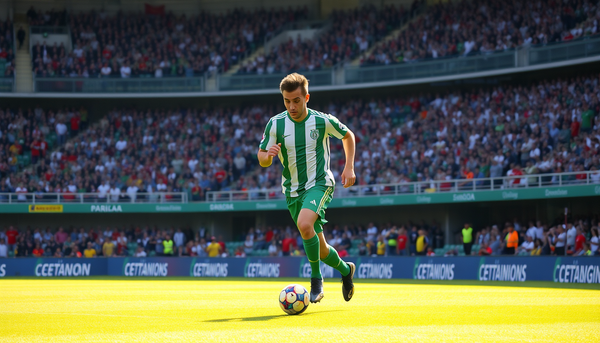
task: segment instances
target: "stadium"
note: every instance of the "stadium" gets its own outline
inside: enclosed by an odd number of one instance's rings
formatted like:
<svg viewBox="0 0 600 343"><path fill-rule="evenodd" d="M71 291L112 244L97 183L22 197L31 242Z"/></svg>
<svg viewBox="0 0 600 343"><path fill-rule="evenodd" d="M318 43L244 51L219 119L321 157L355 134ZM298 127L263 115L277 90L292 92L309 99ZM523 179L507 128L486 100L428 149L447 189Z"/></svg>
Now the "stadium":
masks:
<svg viewBox="0 0 600 343"><path fill-rule="evenodd" d="M270 0L79 0L0 0L0 342L28 342L204 340L218 342L274 341L511 342L600 342L600 305L600 2L596 0L299 0L292 3Z"/></svg>

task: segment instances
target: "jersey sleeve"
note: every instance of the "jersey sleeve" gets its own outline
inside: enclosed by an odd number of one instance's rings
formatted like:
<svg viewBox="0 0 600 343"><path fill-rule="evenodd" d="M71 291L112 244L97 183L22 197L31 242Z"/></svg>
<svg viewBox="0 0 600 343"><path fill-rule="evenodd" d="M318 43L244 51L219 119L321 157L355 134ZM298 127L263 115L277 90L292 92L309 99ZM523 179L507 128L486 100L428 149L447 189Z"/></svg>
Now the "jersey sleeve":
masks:
<svg viewBox="0 0 600 343"><path fill-rule="evenodd" d="M328 118L330 119L326 120L326 133L330 135L339 139L342 139L346 134L349 130L346 126L339 121L335 116L329 114Z"/></svg>
<svg viewBox="0 0 600 343"><path fill-rule="evenodd" d="M276 144L276 130L273 124L273 120L271 119L268 123L263 134L262 140L261 140L259 145L259 149L266 150L271 146Z"/></svg>

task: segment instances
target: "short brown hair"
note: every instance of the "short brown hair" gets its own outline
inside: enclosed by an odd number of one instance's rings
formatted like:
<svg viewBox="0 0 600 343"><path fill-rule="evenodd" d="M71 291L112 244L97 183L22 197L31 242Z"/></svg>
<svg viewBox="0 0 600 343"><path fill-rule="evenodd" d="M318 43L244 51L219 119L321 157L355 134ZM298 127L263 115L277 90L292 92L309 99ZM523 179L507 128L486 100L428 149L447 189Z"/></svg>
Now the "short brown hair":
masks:
<svg viewBox="0 0 600 343"><path fill-rule="evenodd" d="M304 76L300 74L296 73L292 73L283 78L280 84L280 92L283 93L283 91L292 92L302 86L302 91L303 95L308 94L308 86L309 80Z"/></svg>

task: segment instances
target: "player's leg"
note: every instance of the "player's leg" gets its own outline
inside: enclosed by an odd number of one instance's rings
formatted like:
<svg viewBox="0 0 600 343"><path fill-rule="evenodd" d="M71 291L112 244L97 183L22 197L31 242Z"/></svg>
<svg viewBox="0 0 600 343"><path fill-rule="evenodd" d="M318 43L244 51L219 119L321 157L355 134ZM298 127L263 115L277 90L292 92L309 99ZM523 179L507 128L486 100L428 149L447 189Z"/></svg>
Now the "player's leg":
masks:
<svg viewBox="0 0 600 343"><path fill-rule="evenodd" d="M320 270L320 251L319 236L315 233L314 226L319 216L312 210L306 208L302 208L298 216L297 225L303 239L303 243L308 260L311 266L311 282L310 301L314 303L319 302L324 296L321 271Z"/></svg>
<svg viewBox="0 0 600 343"><path fill-rule="evenodd" d="M324 263L339 271L342 276L342 290L344 299L348 301L351 299L354 293L353 277L356 269L355 264L351 262L346 262L340 258L335 248L327 244L327 243L321 228L321 229L318 235L320 243L321 259ZM317 231L316 225L322 226L317 222L315 225L315 231Z"/></svg>
<svg viewBox="0 0 600 343"><path fill-rule="evenodd" d="M320 244L320 259L326 264L337 270L342 274L343 286L343 292L345 300L349 301L352 296L354 287L352 282L355 266L351 263L349 264L341 260L336 250L327 244L323 234L322 225L326 223L325 215L325 211L332 199L334 188L326 186L316 186L308 190L303 201L303 210L307 209L314 212L317 216L313 223L314 227L313 231L317 234Z"/></svg>

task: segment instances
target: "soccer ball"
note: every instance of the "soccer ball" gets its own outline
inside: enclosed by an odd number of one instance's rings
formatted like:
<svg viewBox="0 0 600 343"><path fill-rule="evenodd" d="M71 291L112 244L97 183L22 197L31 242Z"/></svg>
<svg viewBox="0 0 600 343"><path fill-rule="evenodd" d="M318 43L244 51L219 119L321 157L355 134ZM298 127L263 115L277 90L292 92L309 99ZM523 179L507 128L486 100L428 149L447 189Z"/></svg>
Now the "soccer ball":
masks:
<svg viewBox="0 0 600 343"><path fill-rule="evenodd" d="M286 313L290 315L295 315L303 313L307 309L310 300L308 290L307 292L306 288L298 284L290 284L283 289L280 293L279 298L279 304L282 310Z"/></svg>

